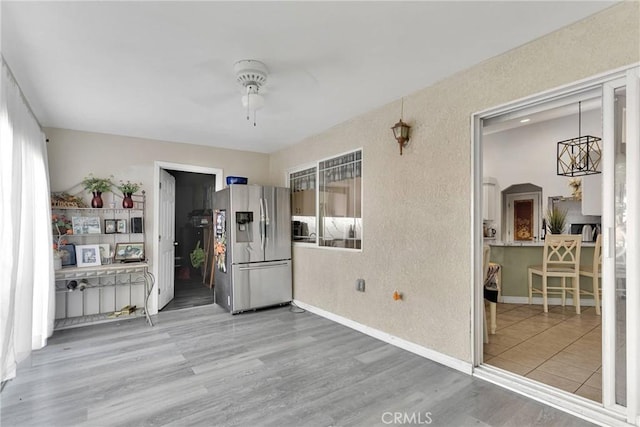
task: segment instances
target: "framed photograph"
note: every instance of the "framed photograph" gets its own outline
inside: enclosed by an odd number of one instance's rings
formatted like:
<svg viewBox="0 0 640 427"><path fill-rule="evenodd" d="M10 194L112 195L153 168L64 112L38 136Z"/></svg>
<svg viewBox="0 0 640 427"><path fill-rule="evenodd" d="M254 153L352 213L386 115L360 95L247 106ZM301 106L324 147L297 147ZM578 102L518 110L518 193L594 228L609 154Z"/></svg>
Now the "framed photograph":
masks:
<svg viewBox="0 0 640 427"><path fill-rule="evenodd" d="M144 242L137 242L135 243L117 243L115 251L115 261L141 261L145 259L144 252Z"/></svg>
<svg viewBox="0 0 640 427"><path fill-rule="evenodd" d="M77 265L78 267L95 266L101 266L100 250L100 246L96 244L91 245L76 245L76 253Z"/></svg>
<svg viewBox="0 0 640 427"><path fill-rule="evenodd" d="M117 222L117 233L127 233L127 220L123 219L118 219Z"/></svg>
<svg viewBox="0 0 640 427"><path fill-rule="evenodd" d="M111 252L110 244L106 243L102 243L104 244L98 244L100 253L101 263L102 265L111 264L111 260L113 256Z"/></svg>
<svg viewBox="0 0 640 427"><path fill-rule="evenodd" d="M106 219L104 220L105 224L105 234L109 234L116 233L117 227L117 221L114 219Z"/></svg>
<svg viewBox="0 0 640 427"><path fill-rule="evenodd" d="M131 220L131 233L143 233L143 224L142 217L132 217Z"/></svg>
<svg viewBox="0 0 640 427"><path fill-rule="evenodd" d="M101 230L100 217L72 217L72 224L73 234L100 234Z"/></svg>
<svg viewBox="0 0 640 427"><path fill-rule="evenodd" d="M76 265L76 253L74 244L69 244L65 245L60 245L58 249L61 257L62 262L62 266L72 266Z"/></svg>

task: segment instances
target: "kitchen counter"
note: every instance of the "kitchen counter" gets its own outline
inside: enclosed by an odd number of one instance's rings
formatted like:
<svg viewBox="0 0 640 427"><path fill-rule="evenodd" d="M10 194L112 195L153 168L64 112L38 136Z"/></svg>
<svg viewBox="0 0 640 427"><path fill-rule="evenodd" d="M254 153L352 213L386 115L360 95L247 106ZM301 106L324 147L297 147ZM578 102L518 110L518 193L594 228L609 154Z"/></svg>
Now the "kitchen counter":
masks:
<svg viewBox="0 0 640 427"><path fill-rule="evenodd" d="M484 243L490 246L503 247L544 247L544 241L534 241L528 242L524 241L508 242L497 241L491 240L492 241L485 240ZM595 242L582 242L582 248L589 247L595 247Z"/></svg>
<svg viewBox="0 0 640 427"><path fill-rule="evenodd" d="M316 238L314 237L299 237L295 236L293 240L294 243L314 243L316 242Z"/></svg>
<svg viewBox="0 0 640 427"><path fill-rule="evenodd" d="M528 298L528 266L542 265L543 257L543 242L533 242L529 243L519 242L494 242L489 244L491 249L490 254L490 261L502 265L502 294L505 298L505 302L515 302L524 303ZM587 242L582 245L581 252L581 265L591 265L593 260L593 254L595 243L591 242ZM539 277L534 278L534 286L539 286ZM550 278L551 281L559 280L556 278ZM587 277L581 280L589 280ZM517 297L510 300L509 297ZM582 298L589 298L584 296Z"/></svg>

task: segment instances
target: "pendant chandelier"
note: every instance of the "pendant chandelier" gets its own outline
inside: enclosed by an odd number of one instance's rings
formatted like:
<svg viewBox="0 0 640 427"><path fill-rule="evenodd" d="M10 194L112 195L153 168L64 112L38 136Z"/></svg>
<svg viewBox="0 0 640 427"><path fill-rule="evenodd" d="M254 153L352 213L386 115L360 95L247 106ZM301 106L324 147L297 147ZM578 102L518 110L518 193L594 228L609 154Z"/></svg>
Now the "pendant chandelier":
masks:
<svg viewBox="0 0 640 427"><path fill-rule="evenodd" d="M601 160L601 138L596 137L589 135L581 136L581 101L578 104L578 137L558 142L557 145L557 175L571 177L581 176L602 173L598 170Z"/></svg>

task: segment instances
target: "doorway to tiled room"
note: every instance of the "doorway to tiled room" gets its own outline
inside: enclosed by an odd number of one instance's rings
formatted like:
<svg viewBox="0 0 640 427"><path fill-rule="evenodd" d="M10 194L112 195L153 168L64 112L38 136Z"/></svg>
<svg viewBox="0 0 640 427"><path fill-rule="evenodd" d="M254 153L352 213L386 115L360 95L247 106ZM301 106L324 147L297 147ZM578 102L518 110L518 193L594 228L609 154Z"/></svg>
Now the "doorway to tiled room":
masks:
<svg viewBox="0 0 640 427"><path fill-rule="evenodd" d="M640 237L638 225L640 192L632 191L640 177L636 162L640 155L640 68L632 67L474 114L474 209L475 321L474 374L560 407L584 414L586 418L603 423L636 423L638 412L638 344L636 335L626 332L637 329L640 306L636 285L640 268L626 259L637 259ZM539 225L526 239L514 239L508 233L517 219L509 205L508 189L534 186L542 189ZM552 265L551 257L558 255L558 248L572 253L571 267ZM568 144L574 148L560 149Z"/></svg>
<svg viewBox="0 0 640 427"><path fill-rule="evenodd" d="M547 108L538 106L532 111L520 111L516 118L510 113L486 121L483 128L483 176L495 184L493 200L485 199L489 203L494 203L494 218L483 218L483 226L496 230L495 236L485 236L483 244L490 247L490 262L500 265L501 293L497 304L495 333L490 333L483 347L484 363L597 402L602 402L602 347L601 316L595 313L593 298L580 297L582 311L578 315L569 294L567 304L563 307L559 298L550 294L549 312L544 312L541 298L535 295L530 306L528 295L528 267L542 264L545 236L548 232L547 215L558 200L572 202L575 208L567 213L567 220L577 224L591 223L592 230L601 225L602 199L599 192L602 184L595 188L593 182L579 178L584 185L581 192L598 193L597 207L591 211L583 210L581 196L574 193L570 184L571 178L557 175L556 143L577 136L579 120L583 134L602 138L602 101L599 91L593 91L585 95L550 102ZM593 254L594 240L592 234L582 242L581 265L592 261L588 258ZM512 188L537 188L537 198L514 196ZM538 203L537 209L524 209L521 204L528 201L533 207L533 198ZM525 212L527 216L526 227L521 226ZM535 287L539 287L540 278L534 278ZM549 278L549 285L561 280ZM571 233L567 222L566 233Z"/></svg>

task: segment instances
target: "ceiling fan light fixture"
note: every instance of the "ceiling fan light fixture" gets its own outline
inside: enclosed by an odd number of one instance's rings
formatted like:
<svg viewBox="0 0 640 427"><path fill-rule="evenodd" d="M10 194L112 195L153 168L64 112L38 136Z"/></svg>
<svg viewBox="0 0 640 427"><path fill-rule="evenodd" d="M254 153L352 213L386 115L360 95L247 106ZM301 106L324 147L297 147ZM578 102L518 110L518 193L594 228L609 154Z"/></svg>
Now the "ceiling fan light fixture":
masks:
<svg viewBox="0 0 640 427"><path fill-rule="evenodd" d="M264 107L265 102L264 97L257 93L250 93L241 97L242 106L250 111L255 111L260 109Z"/></svg>
<svg viewBox="0 0 640 427"><path fill-rule="evenodd" d="M254 119L254 126L256 125L255 118L257 110L263 108L265 104L265 100L259 93L261 87L265 85L267 81L268 71L266 67L262 62L254 60L242 60L235 63L234 67L237 82L243 89L244 94L241 99L243 107L246 109L248 121L252 112Z"/></svg>

